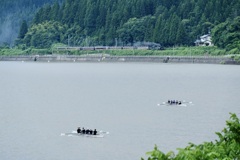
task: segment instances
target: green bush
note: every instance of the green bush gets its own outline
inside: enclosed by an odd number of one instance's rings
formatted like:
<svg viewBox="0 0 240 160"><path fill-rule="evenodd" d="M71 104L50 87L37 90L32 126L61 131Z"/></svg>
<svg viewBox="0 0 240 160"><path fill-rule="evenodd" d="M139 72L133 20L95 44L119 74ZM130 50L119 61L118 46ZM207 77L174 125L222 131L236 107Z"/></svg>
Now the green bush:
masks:
<svg viewBox="0 0 240 160"><path fill-rule="evenodd" d="M222 132L216 132L217 136L218 134L219 139L214 142L205 142L202 144L198 145L192 144L194 143L189 143L189 146L186 147L182 149L178 149L178 154L175 155L174 152L171 151L166 154L159 150L157 146L155 144L154 150L146 153L149 157L148 156L148 160L239 160L240 158L240 121L238 117L234 114L231 113L230 120L226 121L226 123L227 127L222 130ZM143 158L140 159L144 160Z"/></svg>
<svg viewBox="0 0 240 160"><path fill-rule="evenodd" d="M237 55L233 56L234 60L239 63L240 63L240 55Z"/></svg>
<svg viewBox="0 0 240 160"><path fill-rule="evenodd" d="M4 56L15 55L20 55L25 54L23 53L25 52L20 49L14 49L16 48L12 49L8 49L4 48L6 49L0 49L0 55Z"/></svg>
<svg viewBox="0 0 240 160"><path fill-rule="evenodd" d="M237 48L233 48L235 49L232 49L227 53L232 54L240 54L240 50Z"/></svg>

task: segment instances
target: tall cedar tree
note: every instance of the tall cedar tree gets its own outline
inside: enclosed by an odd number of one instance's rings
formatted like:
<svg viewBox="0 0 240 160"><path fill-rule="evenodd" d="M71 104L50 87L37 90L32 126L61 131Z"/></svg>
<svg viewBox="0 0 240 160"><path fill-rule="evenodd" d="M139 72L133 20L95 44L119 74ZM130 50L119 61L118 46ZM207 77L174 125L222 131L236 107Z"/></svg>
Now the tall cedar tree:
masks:
<svg viewBox="0 0 240 160"><path fill-rule="evenodd" d="M28 31L28 26L26 20L23 20L21 24L19 33L18 37L19 39L23 39Z"/></svg>

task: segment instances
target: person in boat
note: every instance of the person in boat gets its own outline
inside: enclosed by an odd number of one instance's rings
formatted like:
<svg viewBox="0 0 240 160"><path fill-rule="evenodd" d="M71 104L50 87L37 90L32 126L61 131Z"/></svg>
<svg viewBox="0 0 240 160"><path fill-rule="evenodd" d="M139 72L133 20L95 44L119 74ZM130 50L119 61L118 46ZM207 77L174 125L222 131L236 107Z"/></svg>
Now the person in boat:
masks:
<svg viewBox="0 0 240 160"><path fill-rule="evenodd" d="M89 131L89 134L93 134L93 132L91 128Z"/></svg>
<svg viewBox="0 0 240 160"><path fill-rule="evenodd" d="M78 127L77 132L77 133L81 133L81 131L80 127Z"/></svg>
<svg viewBox="0 0 240 160"><path fill-rule="evenodd" d="M97 135L97 133L96 129L94 129L93 134L93 135Z"/></svg>
<svg viewBox="0 0 240 160"><path fill-rule="evenodd" d="M83 126L82 133L85 134L85 130Z"/></svg>
<svg viewBox="0 0 240 160"><path fill-rule="evenodd" d="M86 134L90 134L90 129L87 128L86 130Z"/></svg>
<svg viewBox="0 0 240 160"><path fill-rule="evenodd" d="M177 100L168 100L168 102L167 103L171 105L176 104L177 105L181 105L183 103L181 101Z"/></svg>

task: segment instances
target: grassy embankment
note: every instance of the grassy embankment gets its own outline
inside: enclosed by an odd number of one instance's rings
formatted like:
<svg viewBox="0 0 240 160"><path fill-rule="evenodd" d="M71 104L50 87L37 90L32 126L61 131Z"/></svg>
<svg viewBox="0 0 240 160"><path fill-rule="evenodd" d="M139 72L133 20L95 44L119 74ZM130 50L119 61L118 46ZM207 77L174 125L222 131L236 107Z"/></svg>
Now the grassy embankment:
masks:
<svg viewBox="0 0 240 160"><path fill-rule="evenodd" d="M37 55L35 54L42 55L49 54L80 55L103 54L106 54L114 56L230 56L234 57L235 60L240 61L240 54L233 53L216 47L179 47L165 48L165 50L146 50L134 49L112 50L67 50L57 50L56 47L53 47L49 49L39 49L29 48L25 50L23 50L15 48L11 49L7 48L0 48L0 56L5 55L5 56L18 55Z"/></svg>

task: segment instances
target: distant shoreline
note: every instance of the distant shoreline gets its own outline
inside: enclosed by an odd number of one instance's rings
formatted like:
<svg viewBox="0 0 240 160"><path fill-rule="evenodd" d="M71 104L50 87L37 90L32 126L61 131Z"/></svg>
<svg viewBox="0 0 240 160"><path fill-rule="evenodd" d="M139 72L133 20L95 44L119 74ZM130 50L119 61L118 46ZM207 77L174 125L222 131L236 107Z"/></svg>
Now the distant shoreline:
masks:
<svg viewBox="0 0 240 160"><path fill-rule="evenodd" d="M23 61L44 62L147 62L168 63L191 63L212 64L226 64L239 65L240 63L236 61L232 58L231 57L217 56L121 56L99 55L68 55L23 55L19 56L13 55L15 56L0 56L0 61Z"/></svg>

